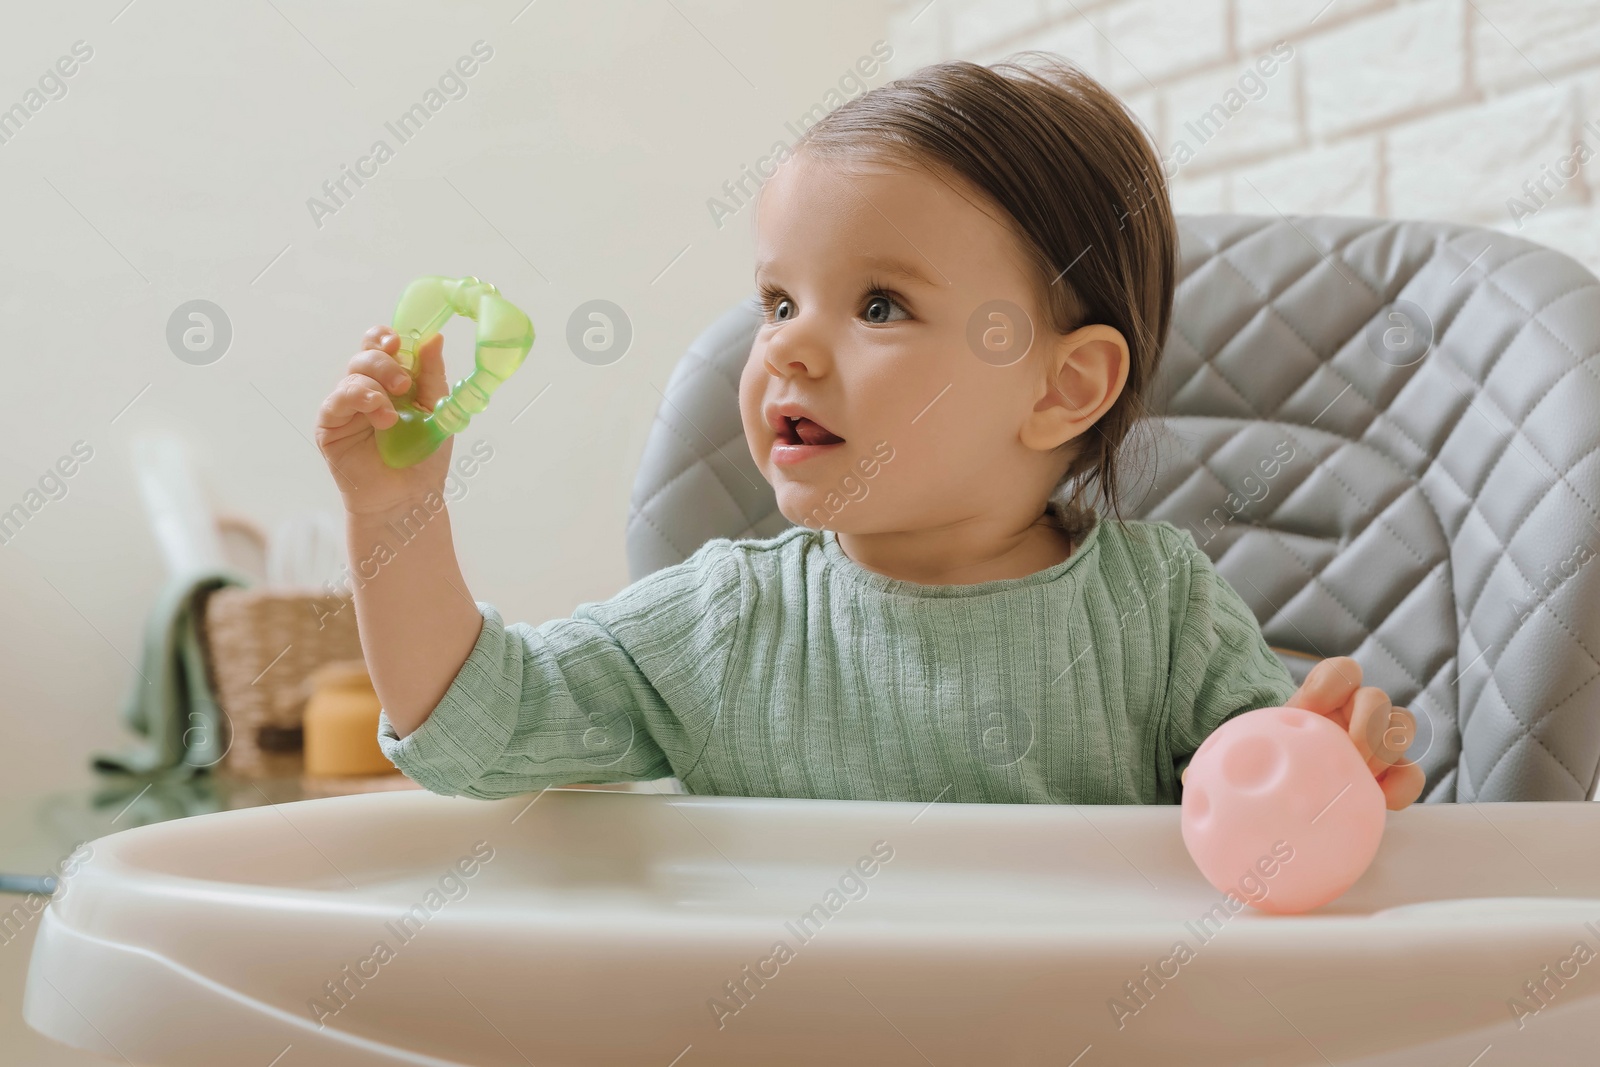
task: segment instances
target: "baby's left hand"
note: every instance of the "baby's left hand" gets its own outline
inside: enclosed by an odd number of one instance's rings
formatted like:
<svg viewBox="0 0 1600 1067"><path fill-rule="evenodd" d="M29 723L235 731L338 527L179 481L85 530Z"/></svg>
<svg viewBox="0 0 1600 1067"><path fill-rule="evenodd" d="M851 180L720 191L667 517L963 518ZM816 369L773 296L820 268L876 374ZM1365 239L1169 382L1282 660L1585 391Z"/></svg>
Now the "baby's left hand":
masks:
<svg viewBox="0 0 1600 1067"><path fill-rule="evenodd" d="M1388 810L1400 810L1415 801L1422 791L1425 775L1418 763L1401 759L1415 735L1415 718L1407 709L1393 707L1386 693L1377 687L1361 686L1362 674L1359 664L1350 657L1338 657L1321 660L1286 705L1324 715L1348 731L1350 737L1384 793Z"/></svg>

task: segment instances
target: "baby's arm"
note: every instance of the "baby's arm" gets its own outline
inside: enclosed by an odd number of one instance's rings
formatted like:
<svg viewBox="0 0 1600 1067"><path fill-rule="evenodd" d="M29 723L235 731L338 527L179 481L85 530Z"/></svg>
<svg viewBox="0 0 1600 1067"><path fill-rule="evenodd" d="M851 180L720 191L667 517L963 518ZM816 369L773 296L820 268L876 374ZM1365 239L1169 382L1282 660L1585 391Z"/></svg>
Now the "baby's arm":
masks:
<svg viewBox="0 0 1600 1067"><path fill-rule="evenodd" d="M429 411L447 392L440 335L421 347L416 382L395 359L400 339L390 328L373 326L319 413L316 439L343 498L356 614L365 659L380 701L398 730L409 734L429 715L472 647L482 623L456 561L443 494L452 440L415 466L395 471L383 464L376 447L374 430L392 427L398 420L392 397L407 395L414 387L417 406Z"/></svg>
<svg viewBox="0 0 1600 1067"><path fill-rule="evenodd" d="M452 440L422 462L402 470L389 469L378 455L373 433L398 421L391 397L407 394L413 383L394 358L399 340L388 327L374 327L320 411L316 438L344 499L357 619L365 658L383 709L379 742L396 766L434 792L495 798L557 784L654 778L692 769L707 736L742 611L742 572L726 541L709 543L684 564L652 574L604 604L581 604L571 619L506 627L493 608L472 601L457 563L443 496ZM439 336L420 348L415 402L427 411L447 392Z"/></svg>
<svg viewBox="0 0 1600 1067"><path fill-rule="evenodd" d="M478 640L483 621L478 608L468 595L453 546L448 514L440 498L435 514L422 505L388 516L347 515L347 533L351 563L374 560L375 578L359 582L354 594L356 616L364 656L380 702L398 735L404 737L418 728L436 706ZM397 528L416 531L412 539L395 546Z"/></svg>

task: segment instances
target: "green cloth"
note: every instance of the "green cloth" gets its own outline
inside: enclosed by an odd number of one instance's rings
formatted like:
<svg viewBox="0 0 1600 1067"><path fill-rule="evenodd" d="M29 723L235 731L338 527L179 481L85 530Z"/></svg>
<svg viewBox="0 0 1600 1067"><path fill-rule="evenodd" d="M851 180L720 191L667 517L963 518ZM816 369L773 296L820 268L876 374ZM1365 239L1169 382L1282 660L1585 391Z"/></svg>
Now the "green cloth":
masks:
<svg viewBox="0 0 1600 1067"><path fill-rule="evenodd" d="M562 784L678 777L688 793L904 801L1111 804L1175 803L1181 798L1179 773L1202 740L1228 718L1249 709L1283 704L1297 688L1250 611L1188 534L1169 523L1099 518L1062 563L1025 577L968 585L929 586L878 576L849 560L834 535L798 527L766 540L708 542L685 562L643 578L606 602L581 604L570 618L506 626L493 606L479 602L484 625L470 654L428 720L402 740L383 715L379 745L404 773L433 792L494 799Z"/></svg>
<svg viewBox="0 0 1600 1067"><path fill-rule="evenodd" d="M119 754L95 753L91 765L96 771L161 778L186 778L214 766L224 756L229 739L223 713L215 701L205 663L201 626L204 599L217 588L248 585L249 578L229 570L198 570L171 578L159 594L146 623L141 661L122 712L123 722L144 740Z"/></svg>

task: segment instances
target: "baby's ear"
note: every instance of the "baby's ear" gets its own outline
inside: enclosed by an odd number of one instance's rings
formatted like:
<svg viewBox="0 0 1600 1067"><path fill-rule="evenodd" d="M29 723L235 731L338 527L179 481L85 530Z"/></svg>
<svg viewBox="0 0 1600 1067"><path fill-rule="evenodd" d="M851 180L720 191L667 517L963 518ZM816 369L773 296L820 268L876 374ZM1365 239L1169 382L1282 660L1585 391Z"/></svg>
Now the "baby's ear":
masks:
<svg viewBox="0 0 1600 1067"><path fill-rule="evenodd" d="M1029 448L1049 452L1084 433L1112 407L1126 386L1130 357L1127 343L1121 332L1110 326L1097 324L1081 327L1066 335L1044 334L1037 343L1044 344L1044 375L1039 396L1022 429L1021 440Z"/></svg>

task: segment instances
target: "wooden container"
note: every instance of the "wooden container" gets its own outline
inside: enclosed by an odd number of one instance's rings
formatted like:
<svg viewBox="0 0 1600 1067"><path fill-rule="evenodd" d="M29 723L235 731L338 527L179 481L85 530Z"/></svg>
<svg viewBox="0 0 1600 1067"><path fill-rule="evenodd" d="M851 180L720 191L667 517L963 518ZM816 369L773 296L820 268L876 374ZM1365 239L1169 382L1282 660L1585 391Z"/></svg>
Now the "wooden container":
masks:
<svg viewBox="0 0 1600 1067"><path fill-rule="evenodd" d="M349 596L231 587L214 591L205 602L203 633L215 695L232 735L223 765L229 772L246 777L298 776L302 769L302 716L311 675L327 663L361 658L353 600Z"/></svg>

